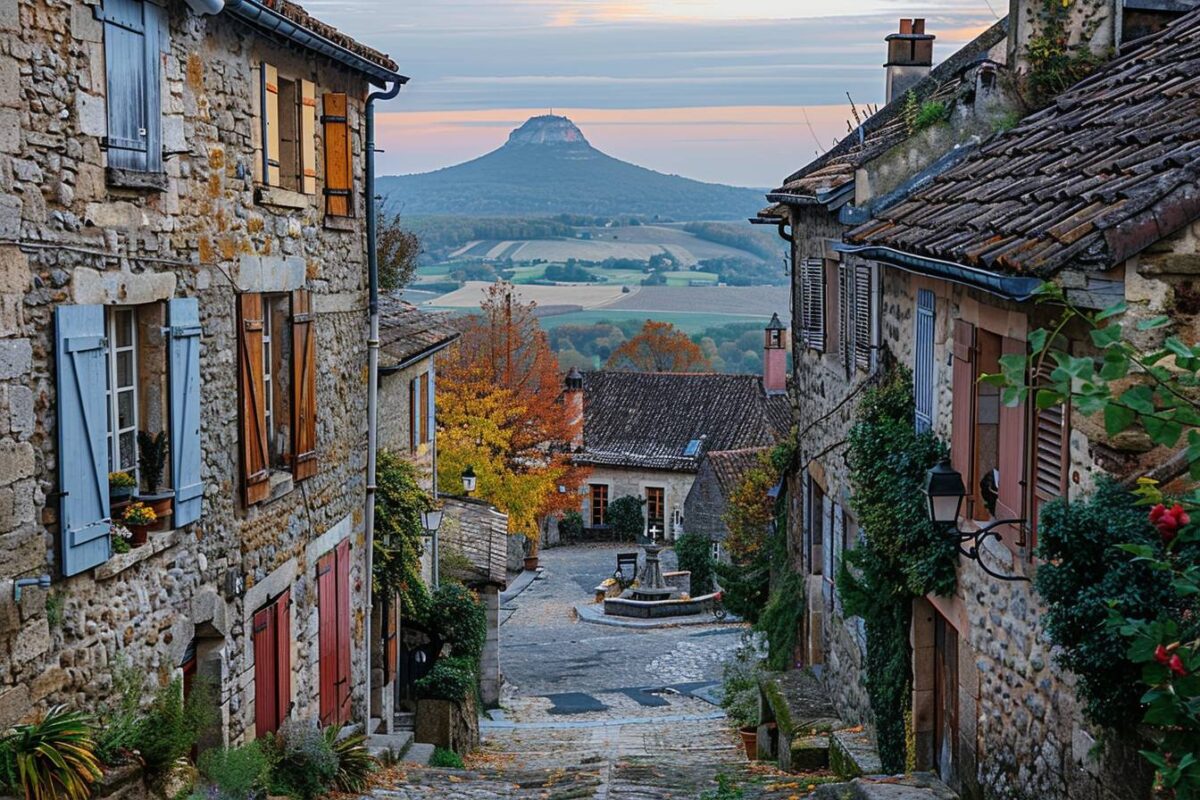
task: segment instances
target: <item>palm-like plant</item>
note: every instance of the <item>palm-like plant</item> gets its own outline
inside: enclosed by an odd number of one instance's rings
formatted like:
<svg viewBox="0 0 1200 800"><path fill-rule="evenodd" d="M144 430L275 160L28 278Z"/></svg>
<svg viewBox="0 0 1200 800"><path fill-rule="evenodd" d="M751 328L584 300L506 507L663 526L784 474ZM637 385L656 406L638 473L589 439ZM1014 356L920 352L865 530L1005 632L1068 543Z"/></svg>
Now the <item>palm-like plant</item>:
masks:
<svg viewBox="0 0 1200 800"><path fill-rule="evenodd" d="M365 744L367 736L362 733L354 733L338 738L343 728L338 725L331 725L324 729L323 733L330 747L337 757L338 767L334 783L338 790L348 793L361 793L367 788L369 776L379 767L378 762L369 752Z"/></svg>
<svg viewBox="0 0 1200 800"><path fill-rule="evenodd" d="M56 706L33 722L16 726L0 740L0 766L7 781L22 789L26 800L83 800L90 795L90 785L102 775L96 755L91 717L81 712L69 711L63 706Z"/></svg>

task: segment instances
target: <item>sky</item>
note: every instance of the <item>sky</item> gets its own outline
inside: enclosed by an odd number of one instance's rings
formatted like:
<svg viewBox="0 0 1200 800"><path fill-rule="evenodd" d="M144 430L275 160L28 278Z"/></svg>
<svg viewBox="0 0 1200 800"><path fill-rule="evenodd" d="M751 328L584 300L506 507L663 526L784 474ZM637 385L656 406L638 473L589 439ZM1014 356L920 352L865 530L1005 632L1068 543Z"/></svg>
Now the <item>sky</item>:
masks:
<svg viewBox="0 0 1200 800"><path fill-rule="evenodd" d="M1006 12L1005 0L531 0L431 0L406 4L388 0L305 0L307 10L363 42L391 54L411 81L396 100L382 106L377 114L380 174L423 172L474 158L503 144L509 131L534 114L552 112L569 116L594 145L608 154L661 171L708 181L771 188L846 133L852 102L860 109L882 102L886 35L897 30L899 17L925 16L928 32L936 35L935 60L943 60Z"/></svg>

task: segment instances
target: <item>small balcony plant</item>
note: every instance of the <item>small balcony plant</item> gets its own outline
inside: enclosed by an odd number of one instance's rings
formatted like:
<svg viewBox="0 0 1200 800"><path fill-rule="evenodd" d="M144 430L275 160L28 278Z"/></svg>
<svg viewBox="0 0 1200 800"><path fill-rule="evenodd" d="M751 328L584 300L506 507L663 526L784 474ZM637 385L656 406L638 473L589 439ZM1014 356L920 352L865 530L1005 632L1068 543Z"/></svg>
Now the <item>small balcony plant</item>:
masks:
<svg viewBox="0 0 1200 800"><path fill-rule="evenodd" d="M169 489L162 489L163 477L168 450L168 444L165 433L161 431L153 435L145 431L138 431L138 463L144 489L144 493L137 493L137 499L151 506L158 519L165 519L172 511L174 492Z"/></svg>
<svg viewBox="0 0 1200 800"><path fill-rule="evenodd" d="M134 501L125 511L122 521L124 525L131 533L130 544L135 547L145 544L147 540L147 531L158 521L158 517L153 508L141 501Z"/></svg>
<svg viewBox="0 0 1200 800"><path fill-rule="evenodd" d="M117 554L128 553L131 547L132 532L119 522L114 522L110 531L110 535L113 552Z"/></svg>
<svg viewBox="0 0 1200 800"><path fill-rule="evenodd" d="M110 472L108 477L109 481L110 500L114 502L120 501L129 497L136 488L137 482L133 475L127 472L121 471L116 472Z"/></svg>

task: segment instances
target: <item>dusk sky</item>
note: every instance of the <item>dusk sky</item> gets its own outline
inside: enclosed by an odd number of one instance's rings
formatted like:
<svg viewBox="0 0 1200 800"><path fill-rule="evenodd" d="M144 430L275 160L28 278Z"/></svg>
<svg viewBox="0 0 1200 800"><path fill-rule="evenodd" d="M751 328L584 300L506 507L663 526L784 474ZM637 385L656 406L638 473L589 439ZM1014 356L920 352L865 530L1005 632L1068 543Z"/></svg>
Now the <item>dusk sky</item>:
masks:
<svg viewBox="0 0 1200 800"><path fill-rule="evenodd" d="M846 132L850 112L847 91L859 105L880 103L883 92L884 35L895 30L901 16L925 16L928 32L936 34L935 59L942 60L1007 10L1005 0L842 0L841 4L801 0L753 3L742 0L446 0L401 4L390 0L310 0L304 4L312 13L393 56L411 81L397 100L380 109L381 174L428 171L472 158L501 145L510 130L532 115L553 110L576 121L592 144L614 156L661 171L705 180L759 187L770 187Z"/></svg>

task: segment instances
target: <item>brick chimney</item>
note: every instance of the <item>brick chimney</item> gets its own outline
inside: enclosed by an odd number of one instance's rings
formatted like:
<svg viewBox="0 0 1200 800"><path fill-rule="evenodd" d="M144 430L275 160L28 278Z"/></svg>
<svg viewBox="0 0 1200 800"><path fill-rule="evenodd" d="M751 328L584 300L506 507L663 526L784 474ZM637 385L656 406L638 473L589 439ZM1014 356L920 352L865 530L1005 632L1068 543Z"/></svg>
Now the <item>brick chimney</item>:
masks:
<svg viewBox="0 0 1200 800"><path fill-rule="evenodd" d="M765 392L769 395L786 393L787 383L787 329L780 320L777 314L774 314L765 331L763 362L763 385Z"/></svg>
<svg viewBox="0 0 1200 800"><path fill-rule="evenodd" d="M564 405L564 412L572 429L573 434L570 446L573 452L582 448L584 444L583 432L584 428L584 402L583 377L579 370L573 367L568 373L565 379L563 399Z"/></svg>
<svg viewBox="0 0 1200 800"><path fill-rule="evenodd" d="M904 18L899 21L899 32L891 34L886 37L888 53L885 65L886 81L885 102L889 102L901 96L931 72L933 61L933 46L934 36L925 33L925 20L920 18L912 19Z"/></svg>

